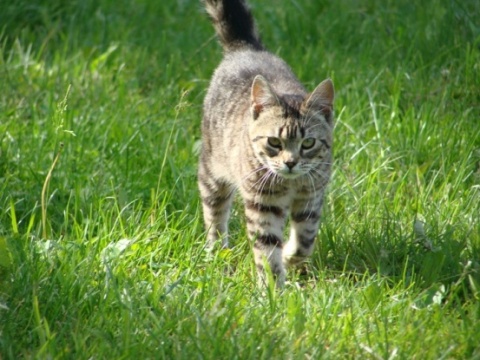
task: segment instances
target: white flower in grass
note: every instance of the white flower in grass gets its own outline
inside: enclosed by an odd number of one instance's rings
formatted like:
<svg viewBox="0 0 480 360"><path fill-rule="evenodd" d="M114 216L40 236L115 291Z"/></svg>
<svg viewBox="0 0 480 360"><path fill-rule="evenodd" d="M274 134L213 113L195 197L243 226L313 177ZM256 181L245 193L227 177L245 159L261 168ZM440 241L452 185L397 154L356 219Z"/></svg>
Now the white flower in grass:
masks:
<svg viewBox="0 0 480 360"><path fill-rule="evenodd" d="M133 244L134 240L130 239L122 239L117 242L111 242L102 250L101 255L101 260L104 265L109 265L113 261L119 258L122 253L132 244Z"/></svg>

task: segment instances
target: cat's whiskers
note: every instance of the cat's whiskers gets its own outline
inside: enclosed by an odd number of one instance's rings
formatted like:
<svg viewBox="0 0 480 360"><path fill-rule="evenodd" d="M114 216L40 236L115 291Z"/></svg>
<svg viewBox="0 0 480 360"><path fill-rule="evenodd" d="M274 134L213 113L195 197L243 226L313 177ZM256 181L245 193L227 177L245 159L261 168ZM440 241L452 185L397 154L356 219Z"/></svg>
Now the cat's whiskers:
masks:
<svg viewBox="0 0 480 360"><path fill-rule="evenodd" d="M265 170L269 170L267 166L263 165L262 165L259 167L254 169L249 173L242 178L242 183L249 179L250 177L259 173L260 171ZM248 189L252 189L258 182L265 174L264 174Z"/></svg>
<svg viewBox="0 0 480 360"><path fill-rule="evenodd" d="M257 196L261 196L261 194L268 180L271 176L272 172L267 166L263 165L261 169L263 170L267 170L257 181L250 186L249 190L252 190L253 188L257 188L255 195Z"/></svg>
<svg viewBox="0 0 480 360"><path fill-rule="evenodd" d="M326 174L320 170L316 168L312 168L309 174L312 175L312 173L318 176L324 180L326 180L328 181L330 177L328 174Z"/></svg>
<svg viewBox="0 0 480 360"><path fill-rule="evenodd" d="M257 191L257 195L261 195L265 187L265 186L270 178L272 174L270 169L268 169L266 173L264 175L261 180L260 185Z"/></svg>
<svg viewBox="0 0 480 360"><path fill-rule="evenodd" d="M275 175L275 179L278 185L279 184L283 184L283 183L286 179L278 174L276 172Z"/></svg>
<svg viewBox="0 0 480 360"><path fill-rule="evenodd" d="M320 161L312 165L312 169L313 168L319 171L320 171L325 167L330 167L334 164L332 162Z"/></svg>

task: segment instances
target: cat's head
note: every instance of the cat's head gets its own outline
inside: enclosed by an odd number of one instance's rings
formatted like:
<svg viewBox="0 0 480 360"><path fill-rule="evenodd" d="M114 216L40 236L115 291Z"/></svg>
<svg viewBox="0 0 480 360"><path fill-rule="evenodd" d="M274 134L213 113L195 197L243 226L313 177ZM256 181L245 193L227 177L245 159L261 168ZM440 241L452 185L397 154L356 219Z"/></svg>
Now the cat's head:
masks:
<svg viewBox="0 0 480 360"><path fill-rule="evenodd" d="M321 176L320 172L330 167L332 142L334 89L332 81L328 79L319 84L312 93L305 96L301 94L281 95L276 94L265 78L259 75L254 78L251 90L252 116L249 126L249 135L256 158L273 173L287 179L294 179L304 175L316 173Z"/></svg>

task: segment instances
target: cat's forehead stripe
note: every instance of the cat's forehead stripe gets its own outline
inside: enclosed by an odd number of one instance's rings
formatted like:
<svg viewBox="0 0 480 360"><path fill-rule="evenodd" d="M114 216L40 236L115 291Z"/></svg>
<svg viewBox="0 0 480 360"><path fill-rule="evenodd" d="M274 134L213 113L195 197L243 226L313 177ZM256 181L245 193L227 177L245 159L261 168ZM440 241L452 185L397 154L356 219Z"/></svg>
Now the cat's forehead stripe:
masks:
<svg viewBox="0 0 480 360"><path fill-rule="evenodd" d="M285 138L288 139L293 139L297 137L299 132L300 137L305 137L305 133L306 131L304 127L300 125L296 124L288 124L290 125L285 125L280 127L278 133L278 137L282 139L282 136L285 132Z"/></svg>
<svg viewBox="0 0 480 360"><path fill-rule="evenodd" d="M295 96L287 96L282 99L282 116L285 118L292 118L297 119L301 117L300 109L301 107L301 99Z"/></svg>

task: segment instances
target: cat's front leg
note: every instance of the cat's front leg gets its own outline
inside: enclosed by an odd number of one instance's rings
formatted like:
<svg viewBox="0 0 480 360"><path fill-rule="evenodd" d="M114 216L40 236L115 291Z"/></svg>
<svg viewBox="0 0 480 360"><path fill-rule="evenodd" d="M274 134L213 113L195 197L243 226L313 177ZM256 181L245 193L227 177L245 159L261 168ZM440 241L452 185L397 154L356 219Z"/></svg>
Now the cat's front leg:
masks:
<svg viewBox="0 0 480 360"><path fill-rule="evenodd" d="M202 203L204 220L207 233L207 250L211 251L220 239L223 248L228 247L228 220L234 192L232 187L226 182L212 176L212 171L210 171L206 161L202 161L199 165L198 180Z"/></svg>
<svg viewBox="0 0 480 360"><path fill-rule="evenodd" d="M288 241L285 245L283 251L283 261L286 266L299 264L312 254L314 247L314 243L318 232L318 228L321 214L322 198L318 199L313 199L310 201L300 201L294 202L291 213L290 232L290 236Z"/></svg>
<svg viewBox="0 0 480 360"><path fill-rule="evenodd" d="M286 210L281 207L275 205L258 203L258 202L247 200L245 203L245 212L248 232L249 236L254 242L253 248L255 264L259 278L259 283L264 287L267 282L264 264L268 264L274 277L277 288L283 287L285 280L285 270L282 259L282 250L283 244L282 237L286 215Z"/></svg>

